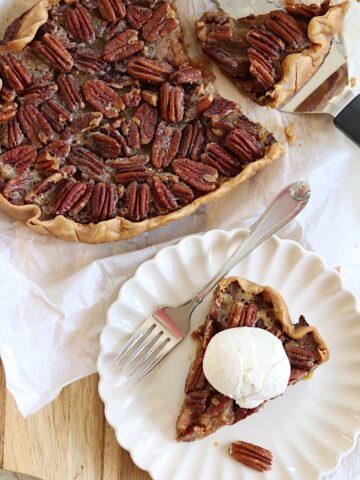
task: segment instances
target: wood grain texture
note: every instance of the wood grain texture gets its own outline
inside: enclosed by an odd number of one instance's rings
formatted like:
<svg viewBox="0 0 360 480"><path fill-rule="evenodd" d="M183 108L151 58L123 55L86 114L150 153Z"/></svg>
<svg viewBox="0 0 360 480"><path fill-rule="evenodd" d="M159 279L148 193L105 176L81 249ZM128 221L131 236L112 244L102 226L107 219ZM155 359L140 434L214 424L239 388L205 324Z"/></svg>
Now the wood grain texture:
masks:
<svg viewBox="0 0 360 480"><path fill-rule="evenodd" d="M25 419L19 414L14 400L4 387L4 376L0 369L0 468L11 471L31 475L42 480L150 480L150 476L135 466L127 452L121 449L117 443L112 428L107 424L103 412L103 405L97 393L98 376L94 375L65 388L54 402L36 414ZM12 480L18 478L7 472L0 472L0 480ZM19 474L19 480L23 480Z"/></svg>

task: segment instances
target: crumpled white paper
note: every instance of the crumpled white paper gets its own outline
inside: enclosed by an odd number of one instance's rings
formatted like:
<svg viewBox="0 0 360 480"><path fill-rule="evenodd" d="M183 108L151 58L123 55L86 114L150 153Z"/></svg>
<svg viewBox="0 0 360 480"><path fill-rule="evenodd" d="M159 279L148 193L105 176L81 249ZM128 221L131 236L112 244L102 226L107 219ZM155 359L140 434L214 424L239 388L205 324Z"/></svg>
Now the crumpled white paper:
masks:
<svg viewBox="0 0 360 480"><path fill-rule="evenodd" d="M317 252L330 267L341 267L345 283L360 297L360 149L332 125L332 119L322 115L286 115L260 107L246 99L216 69L218 89L227 97L238 101L247 115L273 131L278 139L286 144L285 127L291 125L296 135L296 141L289 146L286 155L221 200L203 208L191 217L156 231L128 241L96 246L70 243L39 235L0 212L0 354L5 367L8 388L14 396L21 412L25 415L33 413L55 398L64 386L94 372L98 349L98 337L106 318L106 309L116 298L119 288L135 271L140 264L150 258L164 245L186 235L216 228L228 229L251 225L268 203L284 185L302 178L310 180L312 190L311 202L294 223L281 232L281 237L294 239L304 246ZM360 87L360 31L360 4L354 0L348 18L345 32L349 55L351 76L357 77ZM201 15L210 2L178 0L179 12L189 39L192 31L194 18ZM360 477L360 446L330 480L353 480ZM11 14L2 16L5 25L34 1L0 0L0 9ZM192 41L192 48L200 55L197 45Z"/></svg>

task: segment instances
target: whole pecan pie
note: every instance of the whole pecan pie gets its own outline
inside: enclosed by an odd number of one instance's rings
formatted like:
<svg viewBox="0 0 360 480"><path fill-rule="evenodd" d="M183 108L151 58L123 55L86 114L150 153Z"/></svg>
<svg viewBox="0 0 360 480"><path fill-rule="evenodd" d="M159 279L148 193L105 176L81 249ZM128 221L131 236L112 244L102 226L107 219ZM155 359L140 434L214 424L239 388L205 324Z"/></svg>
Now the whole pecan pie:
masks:
<svg viewBox="0 0 360 480"><path fill-rule="evenodd" d="M223 330L236 327L252 327L265 329L280 339L289 360L291 369L289 385L294 384L303 379L308 377L310 373L327 360L329 356L328 348L316 329L308 324L302 315L296 325L292 323L285 303L280 294L270 287L263 287L247 280L235 277L231 277L220 281L215 291L212 306L204 324L199 327L193 334L198 343L196 357L190 368L185 385L185 397L176 426L178 441L191 441L203 438L224 426L234 424L252 414L256 413L266 402L253 409L242 408L232 399L216 391L206 379L203 370L203 360L207 346L214 335Z"/></svg>
<svg viewBox="0 0 360 480"><path fill-rule="evenodd" d="M291 4L284 10L275 10L266 14L235 19L222 11L206 12L197 24L197 35L203 50L221 69L225 74L231 78L240 90L248 94L257 102L276 108L287 100L295 93L311 78L321 65L329 51L333 37L341 30L349 2L344 2L335 6L330 6L330 0L326 0L320 5Z"/></svg>
<svg viewBox="0 0 360 480"><path fill-rule="evenodd" d="M192 62L186 53L174 3L170 1L150 0L42 0L10 25L0 46L0 124L1 129L0 182L0 207L14 217L22 220L40 232L66 239L95 243L124 239L166 224L190 214L203 204L224 194L281 155L284 149L265 128L245 118L236 104L219 96L214 89L212 75Z"/></svg>

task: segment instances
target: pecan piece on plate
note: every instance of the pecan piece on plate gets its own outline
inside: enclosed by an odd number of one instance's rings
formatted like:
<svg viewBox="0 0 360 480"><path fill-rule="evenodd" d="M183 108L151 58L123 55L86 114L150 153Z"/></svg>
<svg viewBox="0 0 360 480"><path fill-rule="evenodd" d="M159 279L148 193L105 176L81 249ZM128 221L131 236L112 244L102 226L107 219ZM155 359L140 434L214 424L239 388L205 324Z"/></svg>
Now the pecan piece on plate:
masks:
<svg viewBox="0 0 360 480"><path fill-rule="evenodd" d="M121 19L125 18L126 14L126 9L123 0L98 0L98 8L102 16L105 20L109 22L113 22L117 20L117 19Z"/></svg>
<svg viewBox="0 0 360 480"><path fill-rule="evenodd" d="M275 83L275 70L272 64L268 58L261 52L253 48L248 48L248 54L250 61L250 73L261 85L267 89L271 88Z"/></svg>
<svg viewBox="0 0 360 480"><path fill-rule="evenodd" d="M85 73L102 75L108 73L110 66L93 50L88 48L84 49L78 49L73 55L73 56L77 69L85 72Z"/></svg>
<svg viewBox="0 0 360 480"><path fill-rule="evenodd" d="M163 119L169 122L174 123L179 123L183 120L184 114L185 92L182 86L178 85L172 85L168 82L164 82L161 88L161 111Z"/></svg>
<svg viewBox="0 0 360 480"><path fill-rule="evenodd" d="M0 59L0 72L7 85L12 89L14 89L16 92L23 91L25 87L31 84L32 80L31 75L27 69L14 55L9 54Z"/></svg>
<svg viewBox="0 0 360 480"><path fill-rule="evenodd" d="M142 31L142 35L146 42L154 42L159 40L170 33L176 28L178 24L176 18L176 12L171 8L169 3L163 2L154 10L152 17L143 25Z"/></svg>
<svg viewBox="0 0 360 480"><path fill-rule="evenodd" d="M69 74L60 74L57 79L57 82L59 89L60 96L64 102L66 106L70 111L74 111L79 108L83 108L85 107L80 90L79 89L76 84L73 76Z"/></svg>
<svg viewBox="0 0 360 480"><path fill-rule="evenodd" d="M251 46L264 54L270 59L274 61L279 59L281 52L285 50L285 43L276 35L272 33L263 26L251 28L246 35L246 39Z"/></svg>
<svg viewBox="0 0 360 480"><path fill-rule="evenodd" d="M165 122L160 122L158 126L156 131L155 138L152 148L152 163L155 168L164 168L168 166L178 153L180 144L181 136L181 131L176 127L171 126Z"/></svg>
<svg viewBox="0 0 360 480"><path fill-rule="evenodd" d="M38 105L43 103L52 98L58 90L58 86L54 82L41 79L35 81L29 86L25 88L23 92L22 99L34 105Z"/></svg>
<svg viewBox="0 0 360 480"><path fill-rule="evenodd" d="M82 89L85 97L88 103L107 118L114 118L118 116L120 111L124 109L125 107L123 100L119 97L115 91L100 80L88 80L83 84Z"/></svg>
<svg viewBox="0 0 360 480"><path fill-rule="evenodd" d="M131 27L138 30L151 18L153 13L151 9L145 6L139 5L134 5L130 4L127 9L127 20Z"/></svg>
<svg viewBox="0 0 360 480"><path fill-rule="evenodd" d="M138 126L140 135L140 140L142 145L146 145L151 142L154 136L157 122L157 108L153 107L146 103L143 103L136 111L132 119L134 123Z"/></svg>
<svg viewBox="0 0 360 480"><path fill-rule="evenodd" d="M187 204L193 201L195 197L194 193L190 187L184 183L182 182L178 182L173 185L171 190L177 199L178 203Z"/></svg>
<svg viewBox="0 0 360 480"><path fill-rule="evenodd" d="M137 56L129 60L127 67L128 74L135 78L155 85L159 85L166 81L169 76L174 70L172 66L165 61L153 59L149 59L141 56Z"/></svg>
<svg viewBox="0 0 360 480"><path fill-rule="evenodd" d="M0 164L4 164L12 166L15 170L18 175L23 172L29 168L35 162L37 155L36 149L32 146L28 145L22 145L9 150L0 156Z"/></svg>
<svg viewBox="0 0 360 480"><path fill-rule="evenodd" d="M66 27L68 31L74 40L78 43L93 43L95 40L95 31L90 18L85 8L80 4L76 4L75 8L69 7L65 10L64 15Z"/></svg>
<svg viewBox="0 0 360 480"><path fill-rule="evenodd" d="M232 443L229 450L229 454L236 460L241 463L251 468L261 472L267 471L271 470L273 457L272 452L262 447L249 443L241 441L237 441Z"/></svg>
<svg viewBox="0 0 360 480"><path fill-rule="evenodd" d="M100 176L105 173L104 163L94 154L88 150L79 146L74 148L73 147L69 156L69 161L72 165L76 166L79 170L88 174L94 174Z"/></svg>
<svg viewBox="0 0 360 480"><path fill-rule="evenodd" d="M85 193L87 189L87 184L83 182L79 182L72 178L66 180L57 193L54 199L54 204L53 211L55 215L63 215L67 212L78 203Z"/></svg>
<svg viewBox="0 0 360 480"><path fill-rule="evenodd" d="M265 20L265 25L268 30L272 33L277 36L281 39L288 45L293 48L303 48L310 45L310 44L298 23L288 14L280 10L277 10L270 12L270 18Z"/></svg>
<svg viewBox="0 0 360 480"><path fill-rule="evenodd" d="M182 158L180 159L176 159L172 162L172 166L175 172L181 179L200 192L209 192L215 190L217 187L218 171L214 168L201 162L195 162L186 158Z"/></svg>
<svg viewBox="0 0 360 480"><path fill-rule="evenodd" d="M24 135L21 128L17 117L14 117L5 124L4 128L4 132L3 141L6 148L13 148L21 145L24 140Z"/></svg>
<svg viewBox="0 0 360 480"><path fill-rule="evenodd" d="M36 203L36 200L42 197L46 193L56 187L59 183L68 178L72 177L76 170L75 166L66 166L59 171L46 178L39 183L35 185L33 189L28 192L25 198L25 203Z"/></svg>
<svg viewBox="0 0 360 480"><path fill-rule="evenodd" d="M211 105L202 113L205 118L213 121L211 122L216 122L223 118L232 113L236 110L236 105L234 102L227 100L223 98L219 98L214 100Z"/></svg>
<svg viewBox="0 0 360 480"><path fill-rule="evenodd" d="M114 217L116 210L116 206L118 199L118 195L117 191L116 186L112 184L108 184L101 182L95 185L92 192L91 201L91 216L93 221L96 222L108 220Z"/></svg>
<svg viewBox="0 0 360 480"><path fill-rule="evenodd" d="M3 105L0 105L0 124L5 123L6 123L10 120L16 117L17 111L17 107L18 107L17 103L13 102L9 103L7 103Z"/></svg>
<svg viewBox="0 0 360 480"><path fill-rule="evenodd" d="M102 55L103 59L108 62L112 62L124 60L136 53L142 50L144 46L144 42L138 40L138 33L136 30L128 29L121 33L111 40L105 44Z"/></svg>
<svg viewBox="0 0 360 480"><path fill-rule="evenodd" d="M73 59L69 51L65 47L61 41L55 36L49 33L46 33L41 40L35 42L34 45L35 48L42 56L53 68L61 70L68 72L72 70L73 64Z"/></svg>
<svg viewBox="0 0 360 480"><path fill-rule="evenodd" d="M148 178L148 174L147 170L145 166L149 161L149 157L146 155L136 155L129 158L119 158L115 160L110 160L106 162L106 165L113 168L116 172L114 176L115 181L123 185L126 185L134 181L144 181Z"/></svg>
<svg viewBox="0 0 360 480"><path fill-rule="evenodd" d="M197 160L202 150L205 139L204 129L200 121L197 120L189 124L183 129L182 134L181 143L179 151L179 156L193 160Z"/></svg>
<svg viewBox="0 0 360 480"><path fill-rule="evenodd" d="M242 169L242 165L240 161L216 143L210 143L206 146L206 150L202 157L202 161L207 164L217 169L222 175L229 176L233 176L238 174Z"/></svg>
<svg viewBox="0 0 360 480"><path fill-rule="evenodd" d="M144 183L139 185L135 180L128 185L126 194L127 200L128 213L129 219L136 222L144 220L148 217L150 202L150 189L149 185Z"/></svg>
<svg viewBox="0 0 360 480"><path fill-rule="evenodd" d="M176 210L178 206L175 195L174 195L162 181L159 177L155 176L152 179L153 194L160 208L169 212Z"/></svg>
<svg viewBox="0 0 360 480"><path fill-rule="evenodd" d="M61 132L64 128L66 126L67 122L71 120L71 116L69 112L68 112L58 103L52 100L50 100L42 105L41 110L42 113L53 129L57 132Z"/></svg>
<svg viewBox="0 0 360 480"><path fill-rule="evenodd" d="M35 147L39 148L43 145L47 144L53 137L53 131L49 123L36 107L27 103L20 107L18 116L22 129L27 136Z"/></svg>
<svg viewBox="0 0 360 480"><path fill-rule="evenodd" d="M103 158L110 159L114 159L118 157L121 152L121 145L112 137L99 132L90 133L87 137L87 144L92 151Z"/></svg>
<svg viewBox="0 0 360 480"><path fill-rule="evenodd" d="M232 306L229 312L228 321L227 319L228 325L227 323L228 328L243 327L252 327L255 325L257 318L257 308L255 304L251 302L248 306L241 302L235 302Z"/></svg>
<svg viewBox="0 0 360 480"><path fill-rule="evenodd" d="M289 344L285 345L285 351L289 359L292 368L299 369L305 371L311 371L314 365L315 361L314 353L310 351L303 347L289 343Z"/></svg>
<svg viewBox="0 0 360 480"><path fill-rule="evenodd" d="M250 162L256 159L261 157L263 152L261 147L259 143L255 137L245 130L236 128L231 131L226 137L225 143L227 148L239 158L245 162Z"/></svg>
<svg viewBox="0 0 360 480"><path fill-rule="evenodd" d="M75 119L65 128L61 134L61 139L66 140L70 140L74 137L81 133L83 133L99 126L104 116L99 112L89 112L80 116Z"/></svg>

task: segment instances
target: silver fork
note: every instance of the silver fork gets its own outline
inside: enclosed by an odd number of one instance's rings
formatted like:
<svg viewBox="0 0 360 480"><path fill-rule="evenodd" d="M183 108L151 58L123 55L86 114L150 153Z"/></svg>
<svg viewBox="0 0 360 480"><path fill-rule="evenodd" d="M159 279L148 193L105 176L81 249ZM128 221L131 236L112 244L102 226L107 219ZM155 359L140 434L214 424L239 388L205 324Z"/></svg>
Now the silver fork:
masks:
<svg viewBox="0 0 360 480"><path fill-rule="evenodd" d="M311 191L308 182L300 181L289 185L277 195L250 230L247 236L204 288L185 303L177 307L161 306L139 327L121 351L115 361L115 365L120 366L120 372L126 376L133 379L135 383L146 376L166 355L186 337L190 330L192 314L196 308L213 289L219 281L238 263L258 246L288 223L301 212L309 200Z"/></svg>

